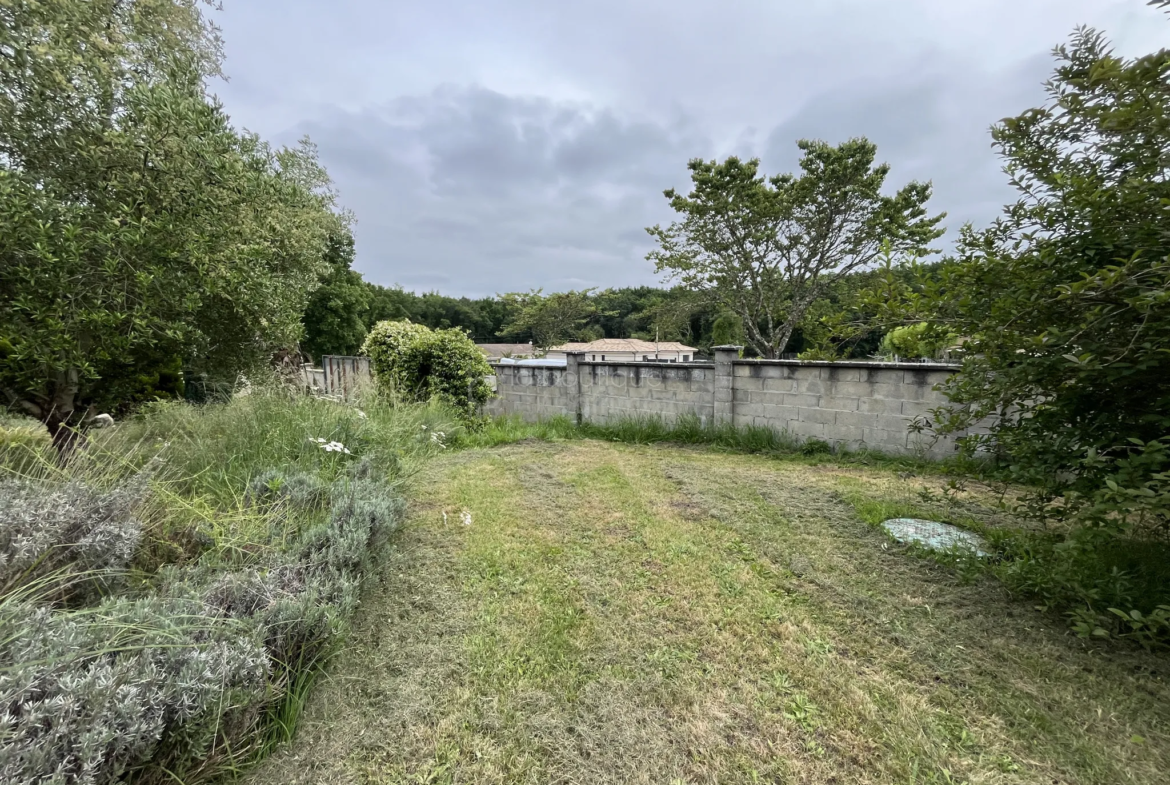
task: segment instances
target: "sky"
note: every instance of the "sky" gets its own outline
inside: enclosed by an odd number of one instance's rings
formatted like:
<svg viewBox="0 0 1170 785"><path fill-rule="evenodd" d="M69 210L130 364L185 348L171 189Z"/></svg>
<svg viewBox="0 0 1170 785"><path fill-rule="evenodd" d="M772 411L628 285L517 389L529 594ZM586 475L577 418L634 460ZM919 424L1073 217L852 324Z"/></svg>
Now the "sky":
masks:
<svg viewBox="0 0 1170 785"><path fill-rule="evenodd" d="M1139 0L527 0L227 0L213 18L225 38L227 80L211 86L237 125L287 145L308 134L356 221L357 269L372 282L471 298L538 288L550 291L663 283L645 257L653 245L644 228L673 219L662 190L688 188L687 160L758 156L765 174L796 171L801 137L838 143L856 135L870 138L891 170L887 184L892 190L913 179L933 182L932 211L947 211L945 247L963 222L986 226L1013 197L990 143L990 125L1045 101L1043 83L1053 68L1052 49L1083 23L1105 31L1120 54L1139 55L1170 45L1170 19Z"/></svg>

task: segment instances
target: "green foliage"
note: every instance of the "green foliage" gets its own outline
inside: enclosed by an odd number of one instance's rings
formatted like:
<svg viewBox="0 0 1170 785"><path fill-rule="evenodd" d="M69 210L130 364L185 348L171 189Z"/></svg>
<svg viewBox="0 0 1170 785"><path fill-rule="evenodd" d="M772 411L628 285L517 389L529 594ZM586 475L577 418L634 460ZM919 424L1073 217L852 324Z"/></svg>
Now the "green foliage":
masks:
<svg viewBox="0 0 1170 785"><path fill-rule="evenodd" d="M956 261L943 273L953 296L937 304L952 330L967 337L964 371L947 390L955 409L938 426L952 432L989 413L1001 416L989 435L970 439L971 445L1008 455L1013 478L1041 489L1033 499L1036 515L1075 519L1088 525L1165 534L1170 522L1167 479L1170 463L1170 352L1170 233L1166 231L1165 210L1170 201L1170 173L1164 151L1170 137L1164 119L1170 109L1170 51L1126 61L1113 56L1101 34L1082 29L1069 46L1057 49L1059 66L1049 87L1052 103L997 125L993 135L1012 177L1024 194L990 230L964 232Z"/></svg>
<svg viewBox="0 0 1170 785"><path fill-rule="evenodd" d="M886 334L881 342L880 350L883 355L914 359L939 359L955 340L955 335L940 330L935 326L927 322L919 322L915 324L897 327Z"/></svg>
<svg viewBox="0 0 1170 785"><path fill-rule="evenodd" d="M1148 615L1167 600L1165 576L1145 568L1141 552L1160 553L1170 534L1170 297L1170 238L1165 215L1170 202L1170 170L1165 151L1170 141L1170 50L1126 60L1113 54L1101 33L1081 28L1068 45L1056 48L1057 69L1047 85L1049 103L997 124L992 137L1021 196L990 229L963 229L955 258L926 270L913 259L899 272L889 260L869 296L873 312L888 326L924 321L959 338L964 366L945 388L951 404L936 412L931 424L936 432L960 434L987 417L995 418L988 431L963 436L966 451L997 456L1002 477L1027 487L1023 511L1042 520L1068 522L1054 542L1013 548L1005 579L1051 604L1095 618L1092 628L1126 632L1122 618L1109 609Z"/></svg>
<svg viewBox="0 0 1170 785"><path fill-rule="evenodd" d="M712 326L711 339L711 346L730 345L744 346L746 340L742 319L732 311L723 311L715 320Z"/></svg>
<svg viewBox="0 0 1170 785"><path fill-rule="evenodd" d="M476 299L448 297L435 292L419 294L406 291L399 287L384 287L367 283L371 304L366 315L366 328L372 328L377 322L407 320L434 329L461 328L477 342L492 342L498 340L500 332L510 317L512 307L499 298L484 298Z"/></svg>
<svg viewBox="0 0 1170 785"><path fill-rule="evenodd" d="M140 0L123 3L70 1L9 4L0 9L0 48L7 52L0 71L0 393L5 403L41 419L59 436L82 421L90 406L124 404L125 400L102 400L112 391L143 399L141 378L156 360L167 366L176 355L195 368L234 372L299 338L301 314L320 273L326 239L342 219L333 213L334 194L310 144L276 151L254 136L234 132L221 108L206 95L205 79L218 71L219 43L194 0Z"/></svg>
<svg viewBox="0 0 1170 785"><path fill-rule="evenodd" d="M526 293L509 293L500 297L513 315L500 331L501 336L531 340L535 347L542 350L570 341L578 340L587 341L602 337L595 324L600 314L591 289L543 295L539 289Z"/></svg>
<svg viewBox="0 0 1170 785"><path fill-rule="evenodd" d="M457 329L434 330L406 321L378 323L371 331L361 351L371 358L371 366L378 389L391 396L402 396L410 400L424 401L436 398L460 411L466 417L472 416L491 395L491 389L485 378L493 373L482 353L466 334Z"/></svg>
<svg viewBox="0 0 1170 785"><path fill-rule="evenodd" d="M329 266L328 271L320 280L320 286L313 294L303 315L304 337L301 342L302 349L318 361L322 355L354 355L359 352L367 333L366 320L372 297L371 287L366 284L359 273L351 269L354 259L354 240L347 227L330 236L325 259Z"/></svg>
<svg viewBox="0 0 1170 785"><path fill-rule="evenodd" d="M927 217L925 207L931 191L929 184L912 182L890 197L880 193L890 168L885 164L874 166L876 147L865 139L853 139L835 147L823 142L801 141L801 175L778 175L767 179L758 173L758 160L742 161L732 156L722 163L692 160L689 164L694 189L686 197L672 189L664 192L681 219L667 227L655 226L647 230L660 246L648 255L659 271L739 315L749 345L761 356L772 358L782 354L807 311L836 280L875 261L884 244L902 251L922 251L943 232L936 227L943 216Z"/></svg>

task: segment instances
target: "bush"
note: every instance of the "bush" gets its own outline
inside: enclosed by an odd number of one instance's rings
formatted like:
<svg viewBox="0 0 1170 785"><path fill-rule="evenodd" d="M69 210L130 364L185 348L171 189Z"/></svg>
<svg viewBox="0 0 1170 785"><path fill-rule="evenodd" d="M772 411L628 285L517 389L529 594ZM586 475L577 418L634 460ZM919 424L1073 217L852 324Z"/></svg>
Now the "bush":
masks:
<svg viewBox="0 0 1170 785"><path fill-rule="evenodd" d="M30 783L203 783L239 770L291 736L307 689L337 648L377 551L398 524L403 508L394 483L439 448L430 433L452 430L448 416L434 407L390 407L371 400L362 409L258 388L251 395L219 406L153 405L138 419L97 434L67 467L60 467L45 445L16 446L0 455L0 471L21 474L0 481L0 712L0 781ZM144 559L142 553L186 536L192 526L199 530L203 552L168 562ZM344 440L352 453L325 452L318 439Z"/></svg>
<svg viewBox="0 0 1170 785"><path fill-rule="evenodd" d="M362 350L371 360L371 366L378 388L386 394L401 396L409 400L424 401L437 398L469 417L493 394L486 379L492 372L482 353L465 333L457 329L434 330L406 321L380 322L370 331Z"/></svg>
<svg viewBox="0 0 1170 785"><path fill-rule="evenodd" d="M1148 648L1170 644L1170 625L1155 623L1165 618L1160 609L1170 604L1170 543L1119 537L1116 533L1100 529L1077 528L1066 534L1026 531L993 532L994 547L1002 558L992 569L1007 586L1017 592L1039 599L1043 607L1063 611L1072 622L1075 631L1085 637L1103 637L1114 635L1134 638Z"/></svg>
<svg viewBox="0 0 1170 785"><path fill-rule="evenodd" d="M162 739L183 737L187 755L206 755L224 709L244 696L254 702L264 699L267 662L259 641L247 627L214 623L199 601L156 598L134 601L116 597L86 612L53 613L49 608L11 599L0 604L0 619L5 632L0 645L0 781L28 783L111 783L151 758Z"/></svg>
<svg viewBox="0 0 1170 785"><path fill-rule="evenodd" d="M142 526L133 512L145 493L148 475L144 472L131 481L104 493L75 480L55 488L21 480L0 480L0 499L5 500L0 510L0 597L22 587L36 587L59 600L88 595L99 589L108 589L110 580L131 562L142 535Z"/></svg>

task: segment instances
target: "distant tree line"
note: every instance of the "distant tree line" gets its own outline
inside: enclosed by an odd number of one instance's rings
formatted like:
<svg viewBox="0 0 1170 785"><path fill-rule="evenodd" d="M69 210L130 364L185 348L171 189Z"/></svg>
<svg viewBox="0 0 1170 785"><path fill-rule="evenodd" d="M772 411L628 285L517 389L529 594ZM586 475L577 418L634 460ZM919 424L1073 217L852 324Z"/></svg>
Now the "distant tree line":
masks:
<svg viewBox="0 0 1170 785"><path fill-rule="evenodd" d="M477 343L507 342L528 343L542 349L570 341L588 341L603 338L632 338L684 342L706 352L714 345L746 344L742 317L709 298L701 297L684 287L662 288L647 286L564 292L546 294L539 290L478 298L454 297L437 292L415 293L397 286L387 287L367 282L351 267L354 257L352 236L332 242L327 258L331 265L305 312L302 351L315 360L326 354L357 354L368 332L380 321L406 320L433 329L459 328ZM785 353L813 352L827 338L820 320L830 312L857 321L865 316L855 305L853 293L862 289L875 273L861 270L842 277L825 288L817 302L794 324ZM843 357L865 358L879 351L885 330L877 328L864 335L852 335L837 353ZM756 355L755 348L748 346L747 355Z"/></svg>

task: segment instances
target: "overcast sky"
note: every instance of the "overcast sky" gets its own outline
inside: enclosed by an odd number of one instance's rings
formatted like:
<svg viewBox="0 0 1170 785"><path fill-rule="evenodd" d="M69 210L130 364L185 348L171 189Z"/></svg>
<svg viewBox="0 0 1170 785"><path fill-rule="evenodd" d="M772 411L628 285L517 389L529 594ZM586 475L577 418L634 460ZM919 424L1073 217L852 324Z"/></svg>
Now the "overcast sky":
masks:
<svg viewBox="0 0 1170 785"><path fill-rule="evenodd" d="M1138 55L1170 44L1170 20L1138 0L589 0L224 0L225 11L213 15L225 34L228 82L213 85L236 124L285 144L310 134L357 223L357 268L373 282L474 297L543 286L546 291L656 283L645 227L672 218L661 191L688 186L686 163L691 157L759 156L766 174L795 169L799 137L837 141L867 135L891 167L890 186L918 178L934 182L933 209L948 212L947 226L988 223L1012 196L989 144L988 125L1043 101L1042 83L1053 67L1050 50L1082 23L1106 30L1119 52Z"/></svg>

